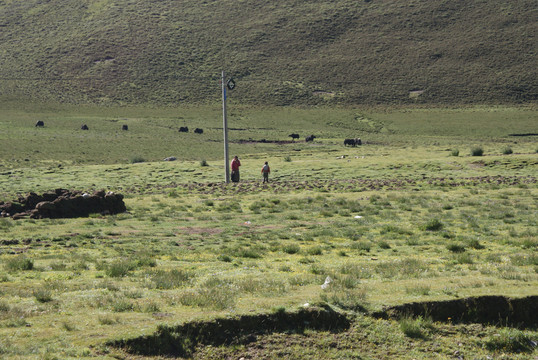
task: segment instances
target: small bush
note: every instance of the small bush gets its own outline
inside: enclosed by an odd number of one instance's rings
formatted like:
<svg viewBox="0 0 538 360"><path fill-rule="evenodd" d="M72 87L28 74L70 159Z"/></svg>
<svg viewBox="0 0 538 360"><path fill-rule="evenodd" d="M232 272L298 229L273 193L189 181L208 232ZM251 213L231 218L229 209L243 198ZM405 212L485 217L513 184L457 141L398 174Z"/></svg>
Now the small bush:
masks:
<svg viewBox="0 0 538 360"><path fill-rule="evenodd" d="M371 248L371 243L366 241L360 241L353 243L351 246L352 249L368 252L370 252Z"/></svg>
<svg viewBox="0 0 538 360"><path fill-rule="evenodd" d="M63 321L65 322L62 322L62 326L64 330L69 331L73 331L77 329L78 328L74 327L76 326L68 322Z"/></svg>
<svg viewBox="0 0 538 360"><path fill-rule="evenodd" d="M107 266L105 271L107 276L112 277L123 277L127 275L130 271L134 269L135 265L131 262L126 260L121 261L110 264Z"/></svg>
<svg viewBox="0 0 538 360"><path fill-rule="evenodd" d="M343 290L337 289L339 290L332 291L328 293L323 293L319 295L321 300L339 307L346 310L361 311L366 311L367 303L367 292L363 289L359 289L349 290L347 289Z"/></svg>
<svg viewBox="0 0 538 360"><path fill-rule="evenodd" d="M440 231L444 226L442 222L440 220L436 219L430 219L424 226L423 224L422 230L427 231Z"/></svg>
<svg viewBox="0 0 538 360"><path fill-rule="evenodd" d="M38 302L43 303L49 302L53 300L52 296L52 292L48 289L37 289L39 290L34 290L33 295Z"/></svg>
<svg viewBox="0 0 538 360"><path fill-rule="evenodd" d="M136 254L138 255L134 255L131 261L133 263L133 267L156 267L157 265L157 261L148 254Z"/></svg>
<svg viewBox="0 0 538 360"><path fill-rule="evenodd" d="M458 157L459 155L459 150L457 149L452 149L451 152L451 156Z"/></svg>
<svg viewBox="0 0 538 360"><path fill-rule="evenodd" d="M379 242L378 245L381 249L389 249L391 248L390 244L386 241L383 240Z"/></svg>
<svg viewBox="0 0 538 360"><path fill-rule="evenodd" d="M467 241L468 246L474 249L479 250L483 249L486 247L480 243L478 239L471 239Z"/></svg>
<svg viewBox="0 0 538 360"><path fill-rule="evenodd" d="M0 313L5 313L9 312L11 308L9 304L8 303L4 301L0 301Z"/></svg>
<svg viewBox="0 0 538 360"><path fill-rule="evenodd" d="M180 270L176 269L173 269L169 271L157 270L151 275L151 279L157 289L172 289L180 287L189 281L193 276L190 272Z"/></svg>
<svg viewBox="0 0 538 360"><path fill-rule="evenodd" d="M201 167L205 167L209 166L206 160L204 159L200 161L200 165Z"/></svg>
<svg viewBox="0 0 538 360"><path fill-rule="evenodd" d="M211 308L217 310L222 310L232 308L235 306L237 291L234 291L225 280L217 279L210 279L199 288L194 290L189 290L182 293L179 297L179 302L185 306L196 306L204 308Z"/></svg>
<svg viewBox="0 0 538 360"><path fill-rule="evenodd" d="M291 162L292 161L290 156L288 155L289 156L285 156L283 160L286 162Z"/></svg>
<svg viewBox="0 0 538 360"><path fill-rule="evenodd" d="M456 253L461 253L465 251L465 246L461 244L453 243L451 244L449 244L446 246L449 251Z"/></svg>
<svg viewBox="0 0 538 360"><path fill-rule="evenodd" d="M19 255L19 256L14 257L7 260L5 264L6 270L13 271L23 271L32 270L34 266L34 264L32 260L27 258L23 255Z"/></svg>
<svg viewBox="0 0 538 360"><path fill-rule="evenodd" d="M411 317L405 317L399 320L400 328L404 334L408 337L413 338L426 338L426 331L425 327L431 327L431 320L425 319L421 317L414 319Z"/></svg>
<svg viewBox="0 0 538 360"><path fill-rule="evenodd" d="M455 255L454 259L457 264L473 264L473 258L471 254L469 253L460 253Z"/></svg>
<svg viewBox="0 0 538 360"><path fill-rule="evenodd" d="M477 147L473 147L471 150L471 156L483 156L484 152L482 148L483 147L478 146Z"/></svg>
<svg viewBox="0 0 538 360"><path fill-rule="evenodd" d="M142 156L136 155L134 156L132 156L129 160L130 163L133 164L138 163L142 163L146 161Z"/></svg>
<svg viewBox="0 0 538 360"><path fill-rule="evenodd" d="M65 271L67 267L68 266L64 263L58 262L54 262L50 264L51 269L55 271Z"/></svg>
<svg viewBox="0 0 538 360"><path fill-rule="evenodd" d="M515 329L508 328L504 328L499 332L500 333L490 337L485 343L486 348L492 351L498 351L515 353L518 352L533 352L535 345L533 346L535 343L531 337L527 334L522 331Z"/></svg>
<svg viewBox="0 0 538 360"><path fill-rule="evenodd" d="M237 253L237 256L245 258L256 259L260 258L263 256L255 250L254 249L246 248L248 249L242 248L244 249L240 249Z"/></svg>
<svg viewBox="0 0 538 360"><path fill-rule="evenodd" d="M112 311L117 312L125 312L134 310L134 304L124 299L117 299L111 304Z"/></svg>
<svg viewBox="0 0 538 360"><path fill-rule="evenodd" d="M219 261L226 262L232 262L232 258L230 256L223 254L222 254L217 257L217 258Z"/></svg>
<svg viewBox="0 0 538 360"><path fill-rule="evenodd" d="M322 255L323 253L323 251L321 247L312 247L307 250L307 253L310 255Z"/></svg>
<svg viewBox="0 0 538 360"><path fill-rule="evenodd" d="M287 253L288 254L295 254L299 252L300 250L300 249L299 245L295 244L288 244L290 245L286 245L282 248L283 252Z"/></svg>
<svg viewBox="0 0 538 360"><path fill-rule="evenodd" d="M425 296L430 294L431 288L429 285L418 285L418 286L410 288L407 288L406 286L406 293L411 294L419 295L423 295Z"/></svg>
<svg viewBox="0 0 538 360"><path fill-rule="evenodd" d="M159 305L153 302L149 302L143 306L143 312L148 313L156 313L161 311Z"/></svg>
<svg viewBox="0 0 538 360"><path fill-rule="evenodd" d="M511 147L510 147L506 146L508 147L503 148L502 152L504 155L508 155L513 153L513 149L512 151Z"/></svg>
<svg viewBox="0 0 538 360"><path fill-rule="evenodd" d="M111 325L119 323L119 318L117 315L113 316L108 314L103 314L105 315L100 315L98 316L98 320L101 325Z"/></svg>
<svg viewBox="0 0 538 360"><path fill-rule="evenodd" d="M5 218L1 218L0 221L0 228L2 228L6 229L10 227L14 226L13 221L10 219Z"/></svg>

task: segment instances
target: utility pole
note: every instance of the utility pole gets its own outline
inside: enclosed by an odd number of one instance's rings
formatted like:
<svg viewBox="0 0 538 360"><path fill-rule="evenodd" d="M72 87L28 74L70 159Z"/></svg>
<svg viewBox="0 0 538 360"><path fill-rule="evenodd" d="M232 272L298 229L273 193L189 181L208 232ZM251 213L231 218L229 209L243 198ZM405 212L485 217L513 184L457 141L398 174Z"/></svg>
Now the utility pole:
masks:
<svg viewBox="0 0 538 360"><path fill-rule="evenodd" d="M224 144L224 150L225 172L225 182L228 183L230 182L229 154L228 145L228 130L227 121L226 98L226 91L227 85L225 77L225 73L226 72L222 71L222 93L223 115L223 122Z"/></svg>

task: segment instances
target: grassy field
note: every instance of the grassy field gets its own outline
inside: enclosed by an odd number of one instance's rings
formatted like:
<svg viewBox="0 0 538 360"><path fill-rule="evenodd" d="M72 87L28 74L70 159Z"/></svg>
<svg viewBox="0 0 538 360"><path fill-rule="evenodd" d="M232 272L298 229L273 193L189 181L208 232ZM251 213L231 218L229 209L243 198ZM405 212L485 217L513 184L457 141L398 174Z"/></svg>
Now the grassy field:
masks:
<svg viewBox="0 0 538 360"><path fill-rule="evenodd" d="M510 136L536 134L536 110L529 108L397 109L257 108L230 106L230 151L242 159L240 184L223 183L221 111L218 106L157 109L138 108L28 107L23 110L7 104L0 115L0 200L9 201L32 191L40 193L57 188L91 191L101 189L124 193L128 213L73 219L0 219L0 356L7 359L128 358L155 358L157 354L134 355L110 345L113 340L133 339L188 322L251 314L287 314L308 306L328 307L353 319L349 327L340 331L312 330L275 332L238 340L228 345L191 347L191 358L325 358L329 359L384 358L494 358L527 359L536 356L537 329L505 327L502 319L495 325L435 322L428 318L376 319L367 315L384 307L418 301L445 300L484 295L500 295L518 298L538 294L537 174L538 160L536 136ZM272 166L269 185L262 185L260 170L265 160ZM343 146L343 138L360 136L364 145L354 148ZM304 143L304 135L316 134L314 143ZM287 135L299 132L302 138L294 142ZM189 126L191 133L178 133L179 126ZM37 119L45 121L45 128L34 128ZM205 129L201 136L191 132L196 126ZM176 156L178 161L162 161L167 156ZM82 123L89 125L89 131L79 130ZM129 125L129 131L121 131L121 124Z"/></svg>

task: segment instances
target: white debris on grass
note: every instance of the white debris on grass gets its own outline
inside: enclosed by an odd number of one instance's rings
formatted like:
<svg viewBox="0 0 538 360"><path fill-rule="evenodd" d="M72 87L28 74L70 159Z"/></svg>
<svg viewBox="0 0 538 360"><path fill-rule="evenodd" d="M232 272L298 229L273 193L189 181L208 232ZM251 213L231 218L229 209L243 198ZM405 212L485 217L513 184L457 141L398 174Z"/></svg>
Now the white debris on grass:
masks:
<svg viewBox="0 0 538 360"><path fill-rule="evenodd" d="M327 289L328 288L330 283L332 282L332 278L329 276L327 276L323 285L321 285L322 290L323 289Z"/></svg>

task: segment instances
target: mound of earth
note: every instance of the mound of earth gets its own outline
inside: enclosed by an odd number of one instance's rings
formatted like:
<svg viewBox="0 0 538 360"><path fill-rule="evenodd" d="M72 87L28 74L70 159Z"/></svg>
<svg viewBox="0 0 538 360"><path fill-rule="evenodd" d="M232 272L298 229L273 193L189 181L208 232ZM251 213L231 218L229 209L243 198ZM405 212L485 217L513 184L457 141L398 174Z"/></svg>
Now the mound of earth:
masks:
<svg viewBox="0 0 538 360"><path fill-rule="evenodd" d="M19 197L18 201L6 202L0 201L0 217L10 217L14 219L29 217L33 219L50 218L68 218L85 217L95 213L99 213L104 215L121 213L127 211L123 199L123 195L110 192L106 192L103 190L97 191L92 194L84 193L80 191L71 191L64 189L57 189L52 192L47 192L40 195L33 192L24 197Z"/></svg>
<svg viewBox="0 0 538 360"><path fill-rule="evenodd" d="M108 345L124 349L133 354L148 356L183 357L189 357L198 345L208 345L215 346L250 343L255 340L257 336L278 332L292 331L297 332L303 332L307 329L319 331L328 331L337 333L350 328L351 322L345 315L332 310L329 306L304 308L294 312L279 311L271 314L263 314L247 315L203 321L195 321L175 326L159 326L156 333L132 339L126 339L111 341Z"/></svg>
<svg viewBox="0 0 538 360"><path fill-rule="evenodd" d="M354 314L336 311L327 305L310 306L294 311L281 311L269 314L247 315L189 322L174 326L161 325L155 333L133 338L127 338L110 341L107 345L124 349L127 353L145 356L190 357L198 346L231 346L256 342L258 337L274 333L292 332L302 333L307 329L311 331L329 331L333 333L344 332L352 326ZM453 300L410 303L386 308L382 311L366 314L375 318L396 319L406 316L414 317L423 316L431 317L433 321L456 323L477 323L535 329L538 324L536 317L538 296L530 296L522 298L512 298L501 296L479 296Z"/></svg>
<svg viewBox="0 0 538 360"><path fill-rule="evenodd" d="M416 316L430 317L435 321L441 321L490 324L494 325L501 324L508 326L513 326L527 328L536 328L538 325L538 319L536 315L538 312L538 296L530 296L523 298L510 298L502 296L490 296L472 297L452 300L424 302L417 302L400 305L387 308L382 311L371 314L379 318L398 318L406 316L418 317Z"/></svg>

